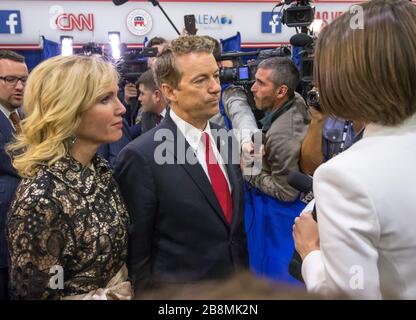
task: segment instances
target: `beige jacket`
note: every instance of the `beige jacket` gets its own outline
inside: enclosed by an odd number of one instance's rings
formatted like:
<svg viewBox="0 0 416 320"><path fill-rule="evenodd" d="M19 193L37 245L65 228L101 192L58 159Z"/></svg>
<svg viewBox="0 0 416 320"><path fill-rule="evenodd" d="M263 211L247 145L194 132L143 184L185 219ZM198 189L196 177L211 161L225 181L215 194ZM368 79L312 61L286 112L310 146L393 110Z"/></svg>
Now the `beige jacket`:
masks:
<svg viewBox="0 0 416 320"><path fill-rule="evenodd" d="M261 173L255 176L245 176L245 179L265 193L282 201L294 201L298 197L299 192L287 184L287 176L292 170L299 171L299 163L301 144L306 134L311 118L311 117L303 98L296 92L295 97L271 115L267 116L260 121L263 123L263 131L267 130L265 133L265 155L263 159ZM292 106L285 112L276 118L272 117L281 109L290 104Z"/></svg>

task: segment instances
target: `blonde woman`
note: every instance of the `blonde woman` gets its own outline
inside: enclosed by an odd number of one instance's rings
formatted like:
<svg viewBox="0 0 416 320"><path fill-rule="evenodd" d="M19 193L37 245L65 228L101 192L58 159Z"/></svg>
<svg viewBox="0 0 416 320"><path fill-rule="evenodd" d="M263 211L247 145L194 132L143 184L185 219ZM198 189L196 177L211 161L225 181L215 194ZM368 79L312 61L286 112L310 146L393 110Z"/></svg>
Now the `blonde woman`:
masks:
<svg viewBox="0 0 416 320"><path fill-rule="evenodd" d="M56 57L43 62L32 71L27 82L23 106L26 117L22 125L22 133L10 148L14 166L23 178L11 207L7 224L11 263L10 274L10 294L13 299L57 299L61 298L84 299L128 298L129 284L126 280L126 271L128 214L107 162L94 154L100 145L119 140L122 134L122 115L126 110L117 98L118 75L112 65L97 57Z"/></svg>
<svg viewBox="0 0 416 320"><path fill-rule="evenodd" d="M318 225L314 222L310 214L303 214L296 220L294 231L296 248L303 259L302 274L308 289L315 292L330 293L341 291L353 298L379 299L389 297L416 299L416 238L415 234L416 216L415 170L416 152L416 6L407 0L373 0L360 5L364 13L358 19L363 19L364 29L352 28L351 21L356 21L358 15L348 12L338 18L321 32L316 45L314 70L315 82L320 91L321 106L325 114L345 119L367 123L363 138L345 151L319 167L314 175L314 192L316 200Z"/></svg>

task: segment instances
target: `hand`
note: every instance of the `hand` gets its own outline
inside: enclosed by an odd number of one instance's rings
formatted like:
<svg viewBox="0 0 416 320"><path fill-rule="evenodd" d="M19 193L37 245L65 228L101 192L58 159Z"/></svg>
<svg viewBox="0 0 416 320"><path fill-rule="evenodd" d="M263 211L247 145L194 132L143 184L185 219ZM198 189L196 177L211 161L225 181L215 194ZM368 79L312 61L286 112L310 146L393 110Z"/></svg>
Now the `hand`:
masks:
<svg viewBox="0 0 416 320"><path fill-rule="evenodd" d="M184 26L182 30L181 36L189 36L190 35ZM198 29L195 29L196 31L197 34Z"/></svg>
<svg viewBox="0 0 416 320"><path fill-rule="evenodd" d="M319 111L315 108L314 107L310 107L309 110L311 114L313 122L314 121L319 122L323 122L326 118L326 117L323 113Z"/></svg>
<svg viewBox="0 0 416 320"><path fill-rule="evenodd" d="M254 144L250 141L251 142L246 142L241 145L241 151L240 166L243 171L244 169L245 168L251 166L254 160Z"/></svg>
<svg viewBox="0 0 416 320"><path fill-rule="evenodd" d="M138 96L138 92L135 84L131 83L127 83L125 86L124 91L124 102L129 105L131 97L132 98L136 98Z"/></svg>
<svg viewBox="0 0 416 320"><path fill-rule="evenodd" d="M313 219L311 212L304 212L299 217L295 218L295 222L293 226L293 232L292 234L295 242L295 246L296 250L299 254L303 260L309 253L315 250L319 250L320 246L319 242L320 242L319 234L317 224Z"/></svg>
<svg viewBox="0 0 416 320"><path fill-rule="evenodd" d="M240 166L243 171L247 168L251 168L254 164L255 160L259 161L260 165L261 164L262 158L265 154L265 152L264 145L262 144L259 149L259 153L255 154L254 142L249 141L249 142L242 143L241 148L242 149L240 161Z"/></svg>

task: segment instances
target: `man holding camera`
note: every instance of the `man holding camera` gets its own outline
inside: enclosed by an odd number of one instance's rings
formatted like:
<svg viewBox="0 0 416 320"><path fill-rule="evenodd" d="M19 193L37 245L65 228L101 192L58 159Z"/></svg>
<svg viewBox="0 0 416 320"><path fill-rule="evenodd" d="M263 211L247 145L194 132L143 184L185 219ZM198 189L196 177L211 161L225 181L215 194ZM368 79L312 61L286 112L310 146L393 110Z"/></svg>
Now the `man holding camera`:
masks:
<svg viewBox="0 0 416 320"><path fill-rule="evenodd" d="M365 126L361 121L351 121L327 117L321 113L318 90L314 89L308 92L307 101L312 118L310 125L301 148L300 167L302 171L310 175L313 175L318 166L347 149L354 143L362 138Z"/></svg>
<svg viewBox="0 0 416 320"><path fill-rule="evenodd" d="M265 137L264 146L265 155L261 172L257 175L250 176L246 174L245 179L263 192L281 201L290 202L296 200L299 193L287 183L287 176L292 171L299 171L299 161L301 144L310 123L310 115L303 98L295 90L299 82L299 73L293 62L288 57L273 57L259 63L256 74L256 81L252 87L256 108L266 112L266 116L260 120Z"/></svg>

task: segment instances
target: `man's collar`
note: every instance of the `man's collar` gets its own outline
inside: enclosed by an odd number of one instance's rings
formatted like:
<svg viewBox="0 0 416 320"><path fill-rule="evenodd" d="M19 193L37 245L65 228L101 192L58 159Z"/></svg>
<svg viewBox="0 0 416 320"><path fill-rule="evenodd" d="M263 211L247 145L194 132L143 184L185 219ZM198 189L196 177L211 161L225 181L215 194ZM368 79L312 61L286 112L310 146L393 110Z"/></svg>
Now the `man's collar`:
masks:
<svg viewBox="0 0 416 320"><path fill-rule="evenodd" d="M169 113L172 120L185 138L193 149L196 150L201 140L202 133L205 132L209 135L211 140L213 139L212 137L210 125L209 121L207 121L207 124L203 131L195 127L181 118L171 109Z"/></svg>
<svg viewBox="0 0 416 320"><path fill-rule="evenodd" d="M167 108L165 107L160 113L160 114L164 119L166 116Z"/></svg>
<svg viewBox="0 0 416 320"><path fill-rule="evenodd" d="M276 110L271 112L266 113L266 115L259 121L262 125L262 129L263 131L267 131L271 126L274 120L282 114L288 109L290 108L294 101L294 98L288 100L285 104Z"/></svg>

